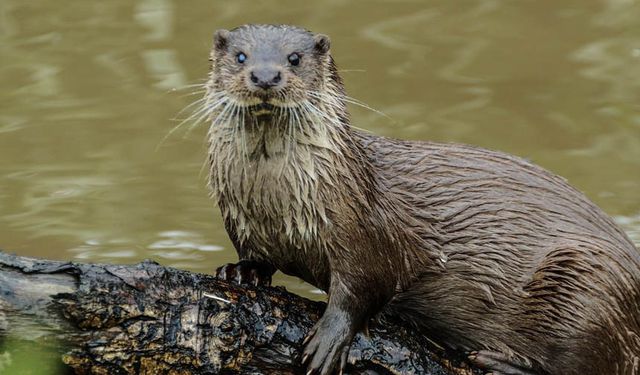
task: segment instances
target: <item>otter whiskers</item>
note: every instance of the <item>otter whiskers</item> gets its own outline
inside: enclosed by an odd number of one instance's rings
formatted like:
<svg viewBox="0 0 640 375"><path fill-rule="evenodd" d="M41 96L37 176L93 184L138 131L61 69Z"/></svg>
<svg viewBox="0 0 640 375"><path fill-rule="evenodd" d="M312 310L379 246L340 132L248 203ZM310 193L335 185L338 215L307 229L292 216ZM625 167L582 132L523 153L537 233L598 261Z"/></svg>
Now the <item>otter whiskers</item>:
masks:
<svg viewBox="0 0 640 375"><path fill-rule="evenodd" d="M182 120L166 134L156 147L156 151L165 143L167 139L173 135L177 131L187 124L191 124L185 133L185 137L197 126L206 119L221 105L227 101L227 96L221 92L211 96L207 95L194 101L183 108L176 117L177 119L183 113L195 107L195 109L189 116Z"/></svg>
<svg viewBox="0 0 640 375"><path fill-rule="evenodd" d="M393 120L390 116L383 112L374 108L359 100L351 97L344 94L340 94L335 92L328 93L324 93L312 91L308 91L308 95L316 99L323 101L329 105L338 105L338 99L346 103L352 104L357 106L371 111L387 118Z"/></svg>

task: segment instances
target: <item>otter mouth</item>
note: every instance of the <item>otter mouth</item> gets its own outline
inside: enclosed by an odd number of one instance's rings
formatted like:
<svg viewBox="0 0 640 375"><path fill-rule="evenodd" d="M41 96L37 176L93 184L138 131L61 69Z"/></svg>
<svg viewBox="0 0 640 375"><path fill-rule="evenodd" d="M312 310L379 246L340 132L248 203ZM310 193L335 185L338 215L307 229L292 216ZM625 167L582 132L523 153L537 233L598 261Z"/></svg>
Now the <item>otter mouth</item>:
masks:
<svg viewBox="0 0 640 375"><path fill-rule="evenodd" d="M266 118L273 117L278 112L288 107L293 107L294 103L287 100L283 100L279 98L265 97L261 97L259 98L249 98L240 101L244 110L246 111L248 115L258 118Z"/></svg>
<svg viewBox="0 0 640 375"><path fill-rule="evenodd" d="M267 102L264 102L250 106L249 107L250 112L257 116L267 116L272 114L276 107L272 104Z"/></svg>

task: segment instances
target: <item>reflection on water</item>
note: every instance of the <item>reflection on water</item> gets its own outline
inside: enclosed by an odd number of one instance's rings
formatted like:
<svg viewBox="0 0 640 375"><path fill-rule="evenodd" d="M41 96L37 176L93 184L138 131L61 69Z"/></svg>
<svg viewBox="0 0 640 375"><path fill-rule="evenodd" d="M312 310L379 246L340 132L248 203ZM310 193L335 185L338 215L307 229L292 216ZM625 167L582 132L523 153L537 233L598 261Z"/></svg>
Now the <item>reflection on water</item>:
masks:
<svg viewBox="0 0 640 375"><path fill-rule="evenodd" d="M33 337L22 337L17 333L0 341L0 373L10 375L21 375L25 374L34 375L56 375L65 373L63 364L61 360L61 356L64 351L60 342L58 342L49 335L43 335L42 338L38 338L38 344L34 345ZM26 333L33 334L35 326L19 333Z"/></svg>
<svg viewBox="0 0 640 375"><path fill-rule="evenodd" d="M250 22L294 23L331 35L333 52L344 76L349 94L390 115L391 119L360 108L352 108L354 125L388 136L469 143L518 154L563 175L616 218L638 244L640 237L640 7L636 0L574 0L555 2L458 1L454 2L333 0L311 2L197 1L157 0L93 2L3 0L0 4L0 206L0 247L21 254L84 261L128 263L150 258L165 264L206 273L236 258L217 211L210 199L201 169L205 159L204 126L187 133L182 127L163 142L180 110L199 97L195 89L180 90L205 78L210 40L214 29ZM322 298L313 288L292 279L279 278L275 281L312 298Z"/></svg>

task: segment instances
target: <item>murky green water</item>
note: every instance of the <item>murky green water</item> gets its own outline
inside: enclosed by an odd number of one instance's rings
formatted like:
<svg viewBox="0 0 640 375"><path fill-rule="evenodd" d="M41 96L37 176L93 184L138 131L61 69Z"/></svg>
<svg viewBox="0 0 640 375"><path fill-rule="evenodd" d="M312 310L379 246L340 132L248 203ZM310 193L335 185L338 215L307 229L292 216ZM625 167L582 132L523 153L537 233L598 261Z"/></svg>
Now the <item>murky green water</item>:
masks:
<svg viewBox="0 0 640 375"><path fill-rule="evenodd" d="M209 199L202 167L205 159L204 126L187 133L187 125L164 141L181 109L199 97L182 88L201 81L206 76L208 52L214 30L249 22L294 23L332 36L333 53L344 75L349 94L388 114L394 120L354 107L353 124L387 136L470 143L523 156L565 177L617 219L636 241L640 243L640 3L634 0L510 1L237 1L119 0L97 1L0 0L0 248L25 255L80 261L130 263L149 257L164 264L201 272L211 272L217 265L237 259L213 202ZM276 281L299 293L313 297L312 288L294 280L280 277Z"/></svg>

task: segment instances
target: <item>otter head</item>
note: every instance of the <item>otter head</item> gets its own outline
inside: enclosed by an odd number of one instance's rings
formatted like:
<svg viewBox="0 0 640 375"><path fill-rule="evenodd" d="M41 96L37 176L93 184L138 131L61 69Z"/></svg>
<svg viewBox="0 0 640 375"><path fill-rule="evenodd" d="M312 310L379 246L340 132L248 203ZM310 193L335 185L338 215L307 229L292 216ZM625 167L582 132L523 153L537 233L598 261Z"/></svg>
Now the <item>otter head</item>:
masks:
<svg viewBox="0 0 640 375"><path fill-rule="evenodd" d="M211 64L210 80L207 86L210 106L219 105L218 110L231 105L237 110L257 116L271 116L278 110L301 107L309 103L317 102L326 96L328 90L342 96L342 87L329 51L330 43L328 36L313 33L297 27L281 25L246 25L230 30L218 30L215 34L210 60Z"/></svg>

